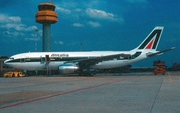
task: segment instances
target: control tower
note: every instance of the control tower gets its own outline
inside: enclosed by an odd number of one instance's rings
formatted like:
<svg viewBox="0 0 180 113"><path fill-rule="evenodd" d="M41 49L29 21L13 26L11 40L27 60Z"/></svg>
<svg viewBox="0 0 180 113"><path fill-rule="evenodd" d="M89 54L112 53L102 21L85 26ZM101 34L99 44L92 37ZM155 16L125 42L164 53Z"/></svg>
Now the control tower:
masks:
<svg viewBox="0 0 180 113"><path fill-rule="evenodd" d="M55 7L55 5L51 3L41 3L38 7L39 11L36 15L36 22L42 24L43 24L43 37L42 41L43 39L43 45L42 43L43 48L42 51L45 52L50 52L51 50L51 24L53 24L57 22L58 20L58 15L55 11L54 13Z"/></svg>

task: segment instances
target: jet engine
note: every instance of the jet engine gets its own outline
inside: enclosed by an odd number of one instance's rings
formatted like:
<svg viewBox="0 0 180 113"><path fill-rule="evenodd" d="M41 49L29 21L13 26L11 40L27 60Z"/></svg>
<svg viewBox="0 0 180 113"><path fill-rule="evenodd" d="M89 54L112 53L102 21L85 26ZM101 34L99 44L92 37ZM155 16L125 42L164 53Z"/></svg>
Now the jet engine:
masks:
<svg viewBox="0 0 180 113"><path fill-rule="evenodd" d="M77 73L77 72L79 68L79 67L74 64L70 63L65 64L61 65L59 67L59 72L63 74L70 74Z"/></svg>

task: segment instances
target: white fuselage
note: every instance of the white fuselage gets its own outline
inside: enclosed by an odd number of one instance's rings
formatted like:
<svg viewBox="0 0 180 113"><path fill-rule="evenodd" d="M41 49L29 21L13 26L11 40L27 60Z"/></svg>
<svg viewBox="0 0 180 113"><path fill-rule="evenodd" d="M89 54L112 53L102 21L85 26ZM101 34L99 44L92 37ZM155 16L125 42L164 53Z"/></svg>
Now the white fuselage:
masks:
<svg viewBox="0 0 180 113"><path fill-rule="evenodd" d="M34 52L18 54L11 57L7 60L4 63L10 67L25 70L42 70L48 68L49 68L52 70L58 70L59 66L63 65L65 62L87 58L99 57L111 55L115 54L119 54L123 53L124 54L128 54L132 55L136 53L137 51L131 50L133 51L104 51L86 52ZM110 60L98 62L97 64L93 65L90 66L90 68L98 69L102 69L113 68L119 67L131 64L147 58L146 53L148 53L143 50L139 51L141 54L135 58L118 58L120 59L115 58ZM49 58L49 61L47 61L46 56L50 57Z"/></svg>

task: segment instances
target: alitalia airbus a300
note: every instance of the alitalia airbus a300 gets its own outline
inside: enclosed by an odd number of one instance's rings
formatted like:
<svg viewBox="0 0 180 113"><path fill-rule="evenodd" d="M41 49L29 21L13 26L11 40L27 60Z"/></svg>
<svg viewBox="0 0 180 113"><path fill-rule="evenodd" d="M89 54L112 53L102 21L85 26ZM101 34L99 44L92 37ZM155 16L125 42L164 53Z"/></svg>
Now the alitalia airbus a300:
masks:
<svg viewBox="0 0 180 113"><path fill-rule="evenodd" d="M7 66L18 69L25 70L43 70L49 68L52 70L59 70L60 73L65 74L73 74L75 73L81 75L92 75L93 72L89 70L103 69L107 69L119 67L131 64L151 57L159 55L170 50L172 50L176 47L174 47L161 51L156 51L158 45L160 40L163 29L163 27L155 27L152 31L139 46L132 50L128 51L111 51L81 52L32 52L19 54L12 56L4 62Z"/></svg>

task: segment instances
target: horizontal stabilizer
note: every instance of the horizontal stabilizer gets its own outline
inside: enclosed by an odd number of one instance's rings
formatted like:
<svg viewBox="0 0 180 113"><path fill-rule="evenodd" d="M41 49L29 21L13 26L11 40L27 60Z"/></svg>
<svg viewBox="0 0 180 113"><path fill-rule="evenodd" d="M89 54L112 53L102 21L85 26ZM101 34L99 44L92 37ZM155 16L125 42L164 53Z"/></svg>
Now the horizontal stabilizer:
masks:
<svg viewBox="0 0 180 113"><path fill-rule="evenodd" d="M163 54L163 53L168 51L173 50L176 48L174 47L170 48L169 49L157 52L156 53L148 54L147 57L151 57Z"/></svg>

